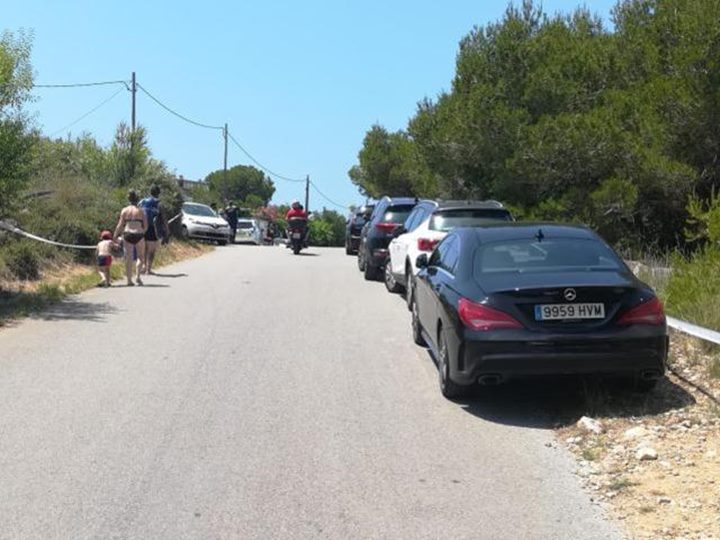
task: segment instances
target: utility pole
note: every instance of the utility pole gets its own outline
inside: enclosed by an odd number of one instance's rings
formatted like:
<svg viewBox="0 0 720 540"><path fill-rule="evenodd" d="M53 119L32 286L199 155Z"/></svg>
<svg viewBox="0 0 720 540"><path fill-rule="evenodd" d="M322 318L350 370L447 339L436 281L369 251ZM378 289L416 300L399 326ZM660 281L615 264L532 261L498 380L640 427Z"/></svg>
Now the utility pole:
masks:
<svg viewBox="0 0 720 540"><path fill-rule="evenodd" d="M223 171L223 175L224 197L226 200L228 195L227 176L227 166L228 144L228 124L225 122L223 131L224 145L224 152Z"/></svg>
<svg viewBox="0 0 720 540"><path fill-rule="evenodd" d="M132 71L131 84L132 101L131 118L131 129L134 134L136 127L136 90L137 92L136 85L136 73Z"/></svg>
<svg viewBox="0 0 720 540"><path fill-rule="evenodd" d="M309 175L306 176L305 197L305 212L309 212L309 192L310 182Z"/></svg>

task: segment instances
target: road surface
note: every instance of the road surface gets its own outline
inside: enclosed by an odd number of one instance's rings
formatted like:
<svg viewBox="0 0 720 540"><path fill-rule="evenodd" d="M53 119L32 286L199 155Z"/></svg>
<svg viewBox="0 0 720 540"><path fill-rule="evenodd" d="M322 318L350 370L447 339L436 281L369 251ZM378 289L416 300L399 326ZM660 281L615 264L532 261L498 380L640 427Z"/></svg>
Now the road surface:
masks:
<svg viewBox="0 0 720 540"><path fill-rule="evenodd" d="M147 287L99 289L77 296L42 315L0 330L0 538L139 538L143 539L224 538L366 538L621 539L620 529L606 521L572 474L572 458L553 444L552 419L541 398L528 400L506 391L452 404L439 395L434 365L426 352L412 344L409 313L400 297L389 295L381 283L364 282L352 259L341 250L313 249L298 257L281 247L227 246L203 257L161 269L163 275L146 279Z"/></svg>

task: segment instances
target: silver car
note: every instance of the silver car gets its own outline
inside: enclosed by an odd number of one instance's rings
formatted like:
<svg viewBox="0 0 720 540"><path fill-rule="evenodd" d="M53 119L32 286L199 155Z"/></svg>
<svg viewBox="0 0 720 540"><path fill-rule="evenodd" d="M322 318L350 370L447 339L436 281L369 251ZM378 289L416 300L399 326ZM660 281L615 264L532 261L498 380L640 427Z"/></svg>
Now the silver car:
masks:
<svg viewBox="0 0 720 540"><path fill-rule="evenodd" d="M191 202L187 202L182 204L182 236L186 239L197 239L201 240L214 241L221 245L226 245L230 239L231 231L230 227L226 220L219 216L211 207L204 204Z"/></svg>
<svg viewBox="0 0 720 540"><path fill-rule="evenodd" d="M237 225L237 229L235 237L235 241L239 243L250 242L260 246L262 243L263 231L257 221L253 219L239 219Z"/></svg>

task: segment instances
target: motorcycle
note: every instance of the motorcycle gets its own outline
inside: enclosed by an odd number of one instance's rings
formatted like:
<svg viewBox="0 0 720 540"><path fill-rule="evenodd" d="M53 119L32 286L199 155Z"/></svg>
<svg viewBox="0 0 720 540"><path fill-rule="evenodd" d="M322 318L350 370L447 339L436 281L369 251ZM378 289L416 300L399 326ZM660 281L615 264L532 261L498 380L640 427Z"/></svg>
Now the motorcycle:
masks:
<svg viewBox="0 0 720 540"><path fill-rule="evenodd" d="M303 218L291 218L288 222L288 244L292 249L294 254L297 255L306 245L306 237L308 225L307 224L307 220Z"/></svg>

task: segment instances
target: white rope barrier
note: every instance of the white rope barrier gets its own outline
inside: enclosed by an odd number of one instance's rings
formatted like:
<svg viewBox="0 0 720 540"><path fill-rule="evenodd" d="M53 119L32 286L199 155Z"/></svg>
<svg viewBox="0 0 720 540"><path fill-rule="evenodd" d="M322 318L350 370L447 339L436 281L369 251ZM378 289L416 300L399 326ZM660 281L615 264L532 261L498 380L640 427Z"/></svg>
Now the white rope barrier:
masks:
<svg viewBox="0 0 720 540"><path fill-rule="evenodd" d="M4 221L0 221L0 229L2 229L27 238L48 244L60 247L72 249L91 250L95 250L97 246L78 245L68 244L54 241L37 236L22 230Z"/></svg>

